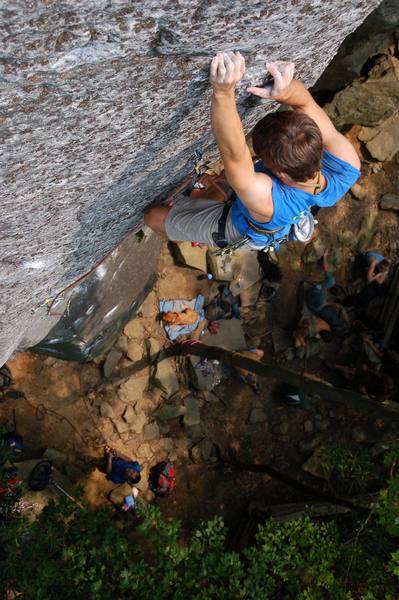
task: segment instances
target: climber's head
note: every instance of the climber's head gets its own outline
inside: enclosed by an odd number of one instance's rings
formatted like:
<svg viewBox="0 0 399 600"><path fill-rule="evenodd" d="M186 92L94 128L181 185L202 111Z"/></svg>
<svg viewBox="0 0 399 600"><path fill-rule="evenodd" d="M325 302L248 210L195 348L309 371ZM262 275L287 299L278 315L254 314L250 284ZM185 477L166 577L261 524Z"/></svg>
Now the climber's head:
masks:
<svg viewBox="0 0 399 600"><path fill-rule="evenodd" d="M322 136L319 127L312 118L304 114L293 111L282 111L273 113L267 115L256 124L253 133L253 146L256 154L277 177L286 176L294 182L301 182L306 181L314 177L320 168L322 153Z"/></svg>

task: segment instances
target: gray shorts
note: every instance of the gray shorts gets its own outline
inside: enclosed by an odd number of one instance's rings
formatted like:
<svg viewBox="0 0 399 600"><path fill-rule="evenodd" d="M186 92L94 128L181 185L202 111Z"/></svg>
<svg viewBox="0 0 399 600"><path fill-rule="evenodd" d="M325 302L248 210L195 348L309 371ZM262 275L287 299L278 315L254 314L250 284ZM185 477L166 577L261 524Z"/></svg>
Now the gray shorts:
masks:
<svg viewBox="0 0 399 600"><path fill-rule="evenodd" d="M165 228L168 238L173 241L187 241L196 242L214 247L215 245L211 234L218 231L218 222L221 216L224 206L224 202L199 198L189 198L182 196L172 207L165 221ZM230 211L227 217L225 233L226 239L229 243L237 242L242 236L232 223Z"/></svg>

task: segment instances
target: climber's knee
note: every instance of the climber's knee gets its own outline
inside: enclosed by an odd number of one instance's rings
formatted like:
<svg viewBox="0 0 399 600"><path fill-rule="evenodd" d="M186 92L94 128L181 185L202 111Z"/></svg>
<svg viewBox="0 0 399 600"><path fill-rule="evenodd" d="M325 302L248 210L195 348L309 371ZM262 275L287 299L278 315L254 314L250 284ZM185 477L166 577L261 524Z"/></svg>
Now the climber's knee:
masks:
<svg viewBox="0 0 399 600"><path fill-rule="evenodd" d="M144 216L144 223L149 227L155 231L160 232L165 232L165 221L169 212L172 207L161 205L157 206L154 206L145 211Z"/></svg>

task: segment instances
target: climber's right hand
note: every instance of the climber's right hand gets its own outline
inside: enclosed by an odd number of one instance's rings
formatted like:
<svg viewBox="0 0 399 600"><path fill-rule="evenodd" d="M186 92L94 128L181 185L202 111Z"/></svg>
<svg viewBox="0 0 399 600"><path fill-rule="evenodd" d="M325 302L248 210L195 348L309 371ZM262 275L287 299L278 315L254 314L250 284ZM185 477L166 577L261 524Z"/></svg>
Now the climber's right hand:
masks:
<svg viewBox="0 0 399 600"><path fill-rule="evenodd" d="M245 72L245 58L238 52L218 52L211 62L210 71L210 81L214 91L222 91L222 92L234 90L237 82L241 80Z"/></svg>

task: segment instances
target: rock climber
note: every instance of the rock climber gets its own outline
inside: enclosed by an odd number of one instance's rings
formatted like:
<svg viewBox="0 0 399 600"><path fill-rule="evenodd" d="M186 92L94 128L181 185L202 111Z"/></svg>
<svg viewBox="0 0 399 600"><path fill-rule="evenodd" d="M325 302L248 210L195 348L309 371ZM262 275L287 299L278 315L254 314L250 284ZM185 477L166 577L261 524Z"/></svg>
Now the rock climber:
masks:
<svg viewBox="0 0 399 600"><path fill-rule="evenodd" d="M174 241L193 241L220 248L245 246L259 249L278 248L280 242L288 238L305 241L310 238L313 228L313 221L310 210L312 206L326 207L334 205L356 181L360 175L360 160L350 141L337 131L330 119L299 80L293 79L294 63L281 61L266 63L269 79L265 87L248 87L248 92L265 99L287 105L292 109L268 114L257 123L252 135L254 150L260 160L254 164L247 143L235 100L235 87L245 74L245 60L239 52L220 52L211 60L210 81L213 89L211 108L212 129L221 154L227 179L236 195L232 204L209 200L183 197L172 206L153 206L144 214L145 223L154 230L164 232Z"/></svg>

